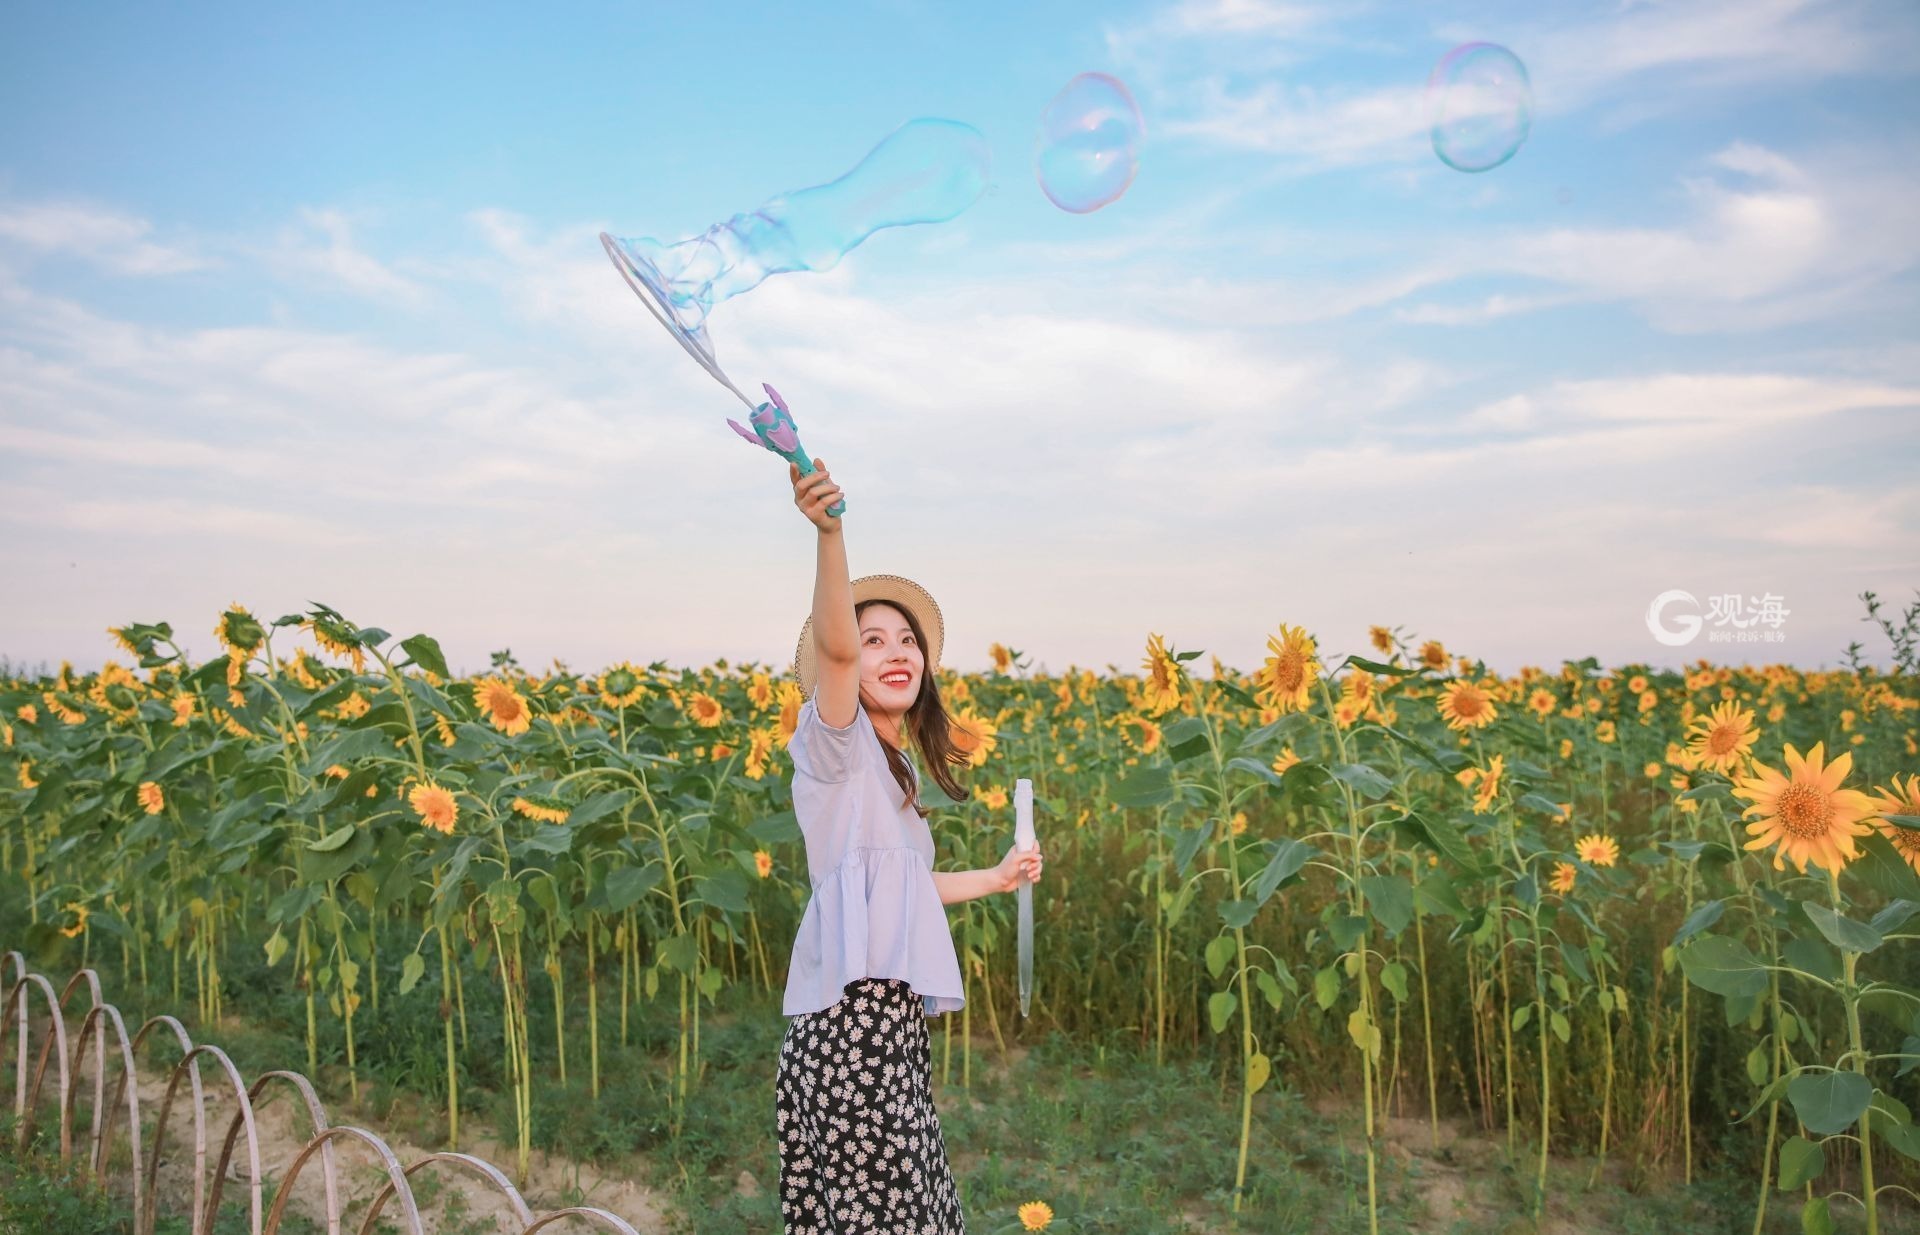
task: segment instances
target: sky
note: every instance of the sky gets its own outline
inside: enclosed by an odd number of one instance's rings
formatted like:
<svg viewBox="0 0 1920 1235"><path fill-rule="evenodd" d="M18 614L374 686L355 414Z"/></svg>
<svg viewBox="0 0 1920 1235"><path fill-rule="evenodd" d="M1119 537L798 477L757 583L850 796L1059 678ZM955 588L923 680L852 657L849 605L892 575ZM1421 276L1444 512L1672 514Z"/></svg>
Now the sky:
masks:
<svg viewBox="0 0 1920 1235"><path fill-rule="evenodd" d="M812 597L816 532L794 507L785 464L725 427L745 411L657 326L605 257L597 233L675 240L846 171L898 125L920 116L963 120L985 134L993 160L988 192L951 222L879 230L829 270L783 273L716 307L708 324L720 364L745 391L771 381L844 492L851 574L906 574L934 593L947 623L946 666L978 672L999 641L1040 669L1140 667L1149 633L1251 672L1282 624L1306 627L1332 664L1381 624L1508 672L1566 662L1839 665L1850 642L1891 663L1860 594L1901 607L1920 590L1920 10L1903 1L1703 0L1688 3L858 2L832 5L35 5L10 8L0 51L0 615L0 657L18 667L124 660L106 626L170 620L195 661L214 655L218 612L235 601L268 619L324 602L358 624L438 637L456 671L480 671L504 648L525 666L788 664ZM1056 208L1034 180L1035 131L1047 102L1083 71L1127 83L1145 120L1136 177L1120 199L1086 215ZM1449 48L1498 42L1527 65L1534 103L1525 144L1498 168L1462 173L1436 157L1424 86ZM1656 639L1647 609L1672 590L1707 628L1686 645ZM1715 597L1776 611L1741 631Z"/></svg>

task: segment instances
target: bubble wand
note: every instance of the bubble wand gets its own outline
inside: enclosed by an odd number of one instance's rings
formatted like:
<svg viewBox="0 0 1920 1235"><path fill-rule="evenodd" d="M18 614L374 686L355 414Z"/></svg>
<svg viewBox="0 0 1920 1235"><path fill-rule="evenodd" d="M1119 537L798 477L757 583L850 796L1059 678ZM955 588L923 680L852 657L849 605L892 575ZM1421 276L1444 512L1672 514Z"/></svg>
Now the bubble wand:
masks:
<svg viewBox="0 0 1920 1235"><path fill-rule="evenodd" d="M746 441L762 446L795 464L803 476L815 472L811 459L801 446L795 424L783 399L770 384L762 383L772 402L759 405L749 417L752 430L729 417L726 422ZM845 501L841 498L825 512L837 518L845 511Z"/></svg>
<svg viewBox="0 0 1920 1235"><path fill-rule="evenodd" d="M1017 945L1020 1011L1023 1017L1028 1016L1032 981L1033 957L1033 895L1032 880L1023 877L1017 889L1018 924ZM1016 812L1015 850L1029 851L1037 847L1032 815L1033 801L1031 779L1021 778L1016 781L1014 797Z"/></svg>
<svg viewBox="0 0 1920 1235"><path fill-rule="evenodd" d="M798 440L797 428L783 399L768 383L761 384L773 402L756 405L740 391L718 365L705 341L704 327L689 329L674 311L674 301L655 263L637 254L629 247L603 231L599 237L613 264L648 309L698 364L749 408L752 430L729 417L726 422L744 439L792 461L805 476L817 470ZM846 508L842 498L825 513L838 518Z"/></svg>

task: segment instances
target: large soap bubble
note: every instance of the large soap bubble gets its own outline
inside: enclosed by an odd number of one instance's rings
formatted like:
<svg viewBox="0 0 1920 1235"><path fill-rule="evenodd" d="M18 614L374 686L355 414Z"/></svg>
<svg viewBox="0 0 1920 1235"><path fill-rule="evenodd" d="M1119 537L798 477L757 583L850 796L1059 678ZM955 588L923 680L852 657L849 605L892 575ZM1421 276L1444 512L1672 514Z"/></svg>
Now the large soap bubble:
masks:
<svg viewBox="0 0 1920 1235"><path fill-rule="evenodd" d="M623 239L601 234L602 243L627 281L689 352L720 379L705 321L717 304L756 286L769 275L800 270L823 271L879 228L945 221L963 212L986 191L991 152L980 130L957 121L924 117L907 122L875 146L858 165L834 181L777 196L753 212L738 214L694 237L668 245L649 238Z"/></svg>
<svg viewBox="0 0 1920 1235"><path fill-rule="evenodd" d="M1121 197L1137 172L1144 127L1141 114L1125 84L1105 73L1089 72L1074 77L1053 99L1042 114L1036 143L1035 170L1041 189L1056 206L1073 213L1089 213Z"/></svg>
<svg viewBox="0 0 1920 1235"><path fill-rule="evenodd" d="M1454 48L1441 58L1428 79L1426 91L1433 149L1441 160L1458 171L1477 172L1497 167L1511 158L1525 140L1531 124L1532 96L1527 70L1517 56L1501 45L1474 41Z"/></svg>

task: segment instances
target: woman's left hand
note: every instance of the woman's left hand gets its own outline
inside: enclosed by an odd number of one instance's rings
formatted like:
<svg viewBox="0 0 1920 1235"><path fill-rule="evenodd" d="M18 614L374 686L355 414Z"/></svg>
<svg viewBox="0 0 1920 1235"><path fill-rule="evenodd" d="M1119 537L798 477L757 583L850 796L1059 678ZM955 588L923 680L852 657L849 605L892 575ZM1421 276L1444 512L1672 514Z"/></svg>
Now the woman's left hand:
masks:
<svg viewBox="0 0 1920 1235"><path fill-rule="evenodd" d="M1038 882L1043 868L1043 858L1040 849L1020 850L1016 847L1010 847L1002 861L994 870L998 881L998 891L1013 892L1025 882Z"/></svg>

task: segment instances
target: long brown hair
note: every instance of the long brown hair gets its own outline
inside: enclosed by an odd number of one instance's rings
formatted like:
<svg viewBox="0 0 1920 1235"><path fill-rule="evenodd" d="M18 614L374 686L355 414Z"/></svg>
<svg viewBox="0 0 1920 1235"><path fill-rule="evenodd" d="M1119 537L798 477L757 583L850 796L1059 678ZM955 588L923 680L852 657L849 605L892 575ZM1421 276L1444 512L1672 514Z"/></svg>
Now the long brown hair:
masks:
<svg viewBox="0 0 1920 1235"><path fill-rule="evenodd" d="M925 663L927 643L917 618L907 607L874 597L855 606L856 628L862 612L870 605L886 604L902 613L923 655L923 670L916 698L906 711L906 729L928 772L952 801L963 801L967 795L953 774L952 766L969 764L969 756L957 748L952 739L951 722L940 696L932 664ZM881 743L891 773L901 788L907 804L924 820L934 808L919 805L916 786L905 753L883 739ZM858 705L866 710L864 697Z"/></svg>

